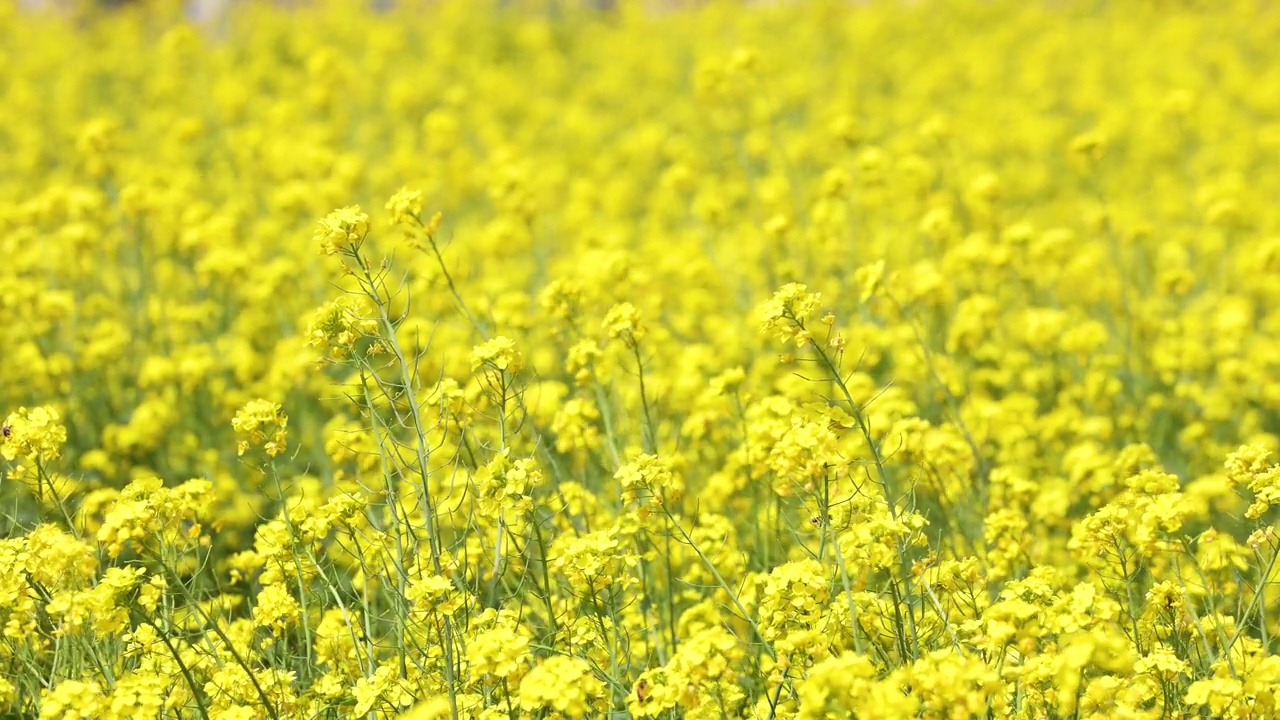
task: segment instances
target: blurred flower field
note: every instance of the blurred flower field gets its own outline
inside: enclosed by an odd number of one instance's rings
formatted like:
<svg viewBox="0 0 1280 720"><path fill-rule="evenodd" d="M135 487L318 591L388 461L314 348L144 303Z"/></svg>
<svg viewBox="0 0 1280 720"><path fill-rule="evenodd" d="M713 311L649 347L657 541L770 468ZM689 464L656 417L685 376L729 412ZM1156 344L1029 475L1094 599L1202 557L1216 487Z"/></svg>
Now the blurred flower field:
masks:
<svg viewBox="0 0 1280 720"><path fill-rule="evenodd" d="M595 10L559 3L445 2L375 11L344 1L291 9L245 2L214 23L192 26L176 3L34 11L0 0L0 715L45 720L151 718L667 719L1264 718L1280 717L1280 457L1280 9L1267 2L826 1Z"/></svg>

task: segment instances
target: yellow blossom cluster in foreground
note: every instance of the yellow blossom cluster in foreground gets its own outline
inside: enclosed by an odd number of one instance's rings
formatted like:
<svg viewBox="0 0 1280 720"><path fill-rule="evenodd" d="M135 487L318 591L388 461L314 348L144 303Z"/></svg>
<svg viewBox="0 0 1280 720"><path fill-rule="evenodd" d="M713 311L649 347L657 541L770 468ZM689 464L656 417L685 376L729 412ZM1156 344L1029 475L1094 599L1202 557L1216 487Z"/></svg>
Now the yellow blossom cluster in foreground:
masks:
<svg viewBox="0 0 1280 720"><path fill-rule="evenodd" d="M0 714L31 718L404 719L1270 718L1280 716L1280 457L1280 8L1269 2L816 2L595 10L564 4L449 2L375 10L342 1L292 9L245 3L220 22L196 28L165 3L37 13L0 1Z"/></svg>

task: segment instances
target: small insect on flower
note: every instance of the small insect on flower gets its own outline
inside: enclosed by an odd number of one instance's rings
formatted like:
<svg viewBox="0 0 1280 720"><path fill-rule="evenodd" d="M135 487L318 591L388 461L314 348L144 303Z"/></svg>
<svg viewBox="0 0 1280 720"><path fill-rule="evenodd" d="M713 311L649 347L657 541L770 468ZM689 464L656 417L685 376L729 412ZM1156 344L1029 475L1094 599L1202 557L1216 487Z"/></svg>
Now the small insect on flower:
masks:
<svg viewBox="0 0 1280 720"><path fill-rule="evenodd" d="M10 425L4 424L0 429L0 433L6 438L10 437L12 433L12 429Z"/></svg>
<svg viewBox="0 0 1280 720"><path fill-rule="evenodd" d="M637 684L635 689L637 700L642 703L647 699L649 686L647 681L641 679Z"/></svg>

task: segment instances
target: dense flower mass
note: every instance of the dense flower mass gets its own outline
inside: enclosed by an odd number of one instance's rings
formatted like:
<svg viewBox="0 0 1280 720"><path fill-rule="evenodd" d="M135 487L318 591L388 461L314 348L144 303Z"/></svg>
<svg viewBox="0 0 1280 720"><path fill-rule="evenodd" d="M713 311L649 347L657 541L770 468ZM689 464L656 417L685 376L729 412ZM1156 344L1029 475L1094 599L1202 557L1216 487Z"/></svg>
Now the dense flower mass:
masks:
<svg viewBox="0 0 1280 720"><path fill-rule="evenodd" d="M1280 716L1280 118L1280 7L1254 0L1133 2L962 0L755 3L319 2L306 7L245 1L214 17L147 0L108 9L0 1L0 716L37 718L542 719L1270 718Z"/></svg>

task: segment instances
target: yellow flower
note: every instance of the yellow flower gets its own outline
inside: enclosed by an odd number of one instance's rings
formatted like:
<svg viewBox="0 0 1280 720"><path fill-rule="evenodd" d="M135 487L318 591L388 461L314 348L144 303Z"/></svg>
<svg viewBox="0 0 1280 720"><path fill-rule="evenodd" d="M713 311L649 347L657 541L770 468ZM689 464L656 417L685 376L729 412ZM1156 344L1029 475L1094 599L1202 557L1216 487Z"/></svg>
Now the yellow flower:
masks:
<svg viewBox="0 0 1280 720"><path fill-rule="evenodd" d="M329 255L357 251L363 242L369 229L369 216L362 212L359 206L351 206L337 209L331 212L320 221L313 239L320 247L322 254Z"/></svg>
<svg viewBox="0 0 1280 720"><path fill-rule="evenodd" d="M250 447L261 446L268 456L275 456L284 452L287 445L287 432L288 418L283 412L279 404L263 399L255 399L245 404L236 414L232 421L232 426L238 438L237 453L242 456Z"/></svg>
<svg viewBox="0 0 1280 720"><path fill-rule="evenodd" d="M859 289L859 302L866 303L880 291L885 274L885 263L883 259L872 264L858 268L854 273L854 281Z"/></svg>
<svg viewBox="0 0 1280 720"><path fill-rule="evenodd" d="M471 356L471 367L473 371L489 368L502 373L514 375L519 372L522 366L522 358L513 340L504 336L497 336L472 349Z"/></svg>
<svg viewBox="0 0 1280 720"><path fill-rule="evenodd" d="M46 462L57 459L67 438L66 428L61 423L59 413L51 407L44 406L33 408L20 408L8 416L0 427L0 455L10 461L18 459Z"/></svg>
<svg viewBox="0 0 1280 720"><path fill-rule="evenodd" d="M255 604L255 623L260 627L268 628L275 636L280 636L286 628L296 624L300 616L300 605L289 590L282 585L273 583L265 586L258 592Z"/></svg>
<svg viewBox="0 0 1280 720"><path fill-rule="evenodd" d="M1203 708L1216 717L1226 717L1226 710L1241 701L1243 690L1242 684L1238 679L1227 677L1214 677L1193 682L1187 689L1183 701L1193 708Z"/></svg>
<svg viewBox="0 0 1280 720"><path fill-rule="evenodd" d="M622 545L617 527L584 534L580 536L560 535L550 549L550 569L565 580L574 593L592 595L608 588L623 589L636 580L628 573L640 560L635 554L627 552Z"/></svg>
<svg viewBox="0 0 1280 720"><path fill-rule="evenodd" d="M507 514L518 516L528 513L532 508L531 496L534 489L544 482L543 474L532 459L509 460L510 449L506 448L485 466L477 471L473 480L475 485L477 506L483 516L491 518L500 518Z"/></svg>
<svg viewBox="0 0 1280 720"><path fill-rule="evenodd" d="M406 597L412 603L414 611L429 616L439 614L447 616L462 608L466 600L466 594L456 589L452 581L440 575L427 575L410 582Z"/></svg>
<svg viewBox="0 0 1280 720"><path fill-rule="evenodd" d="M413 705L415 698L408 682L401 678L399 672L391 665L385 664L377 667L372 676L360 678L351 692L356 702L352 711L357 717L367 715L373 709L384 705L396 710L407 708Z"/></svg>
<svg viewBox="0 0 1280 720"><path fill-rule="evenodd" d="M1271 508L1280 504L1280 465L1267 464L1267 459L1271 452L1259 445L1242 446L1227 458L1226 467L1228 476L1234 483L1245 485L1253 494L1252 502L1245 512L1245 517L1257 521Z"/></svg>
<svg viewBox="0 0 1280 720"><path fill-rule="evenodd" d="M1189 663L1182 659L1168 646L1162 644L1158 644L1136 662L1134 668L1135 672L1152 674L1162 681L1167 682L1175 681L1179 676L1189 673L1191 669Z"/></svg>
<svg viewBox="0 0 1280 720"><path fill-rule="evenodd" d="M372 316L372 309L361 299L345 295L323 305L315 311L306 329L307 346L317 348L322 360L339 361L350 357L360 341L378 336L378 323Z"/></svg>
<svg viewBox="0 0 1280 720"><path fill-rule="evenodd" d="M399 225L412 225L417 224L422 211L423 201L423 194L421 190L403 188L392 196L386 204L386 208L392 215L392 223Z"/></svg>
<svg viewBox="0 0 1280 720"><path fill-rule="evenodd" d="M549 710L570 717L579 717L602 710L599 705L605 698L605 684L595 676L589 663L580 658L556 655L546 659L532 669L520 683L518 696L520 709L530 712Z"/></svg>
<svg viewBox="0 0 1280 720"><path fill-rule="evenodd" d="M504 681L518 681L523 674L524 667L530 656L529 649L530 639L513 628L504 624L481 632L468 642L467 657L473 676L489 676Z"/></svg>
<svg viewBox="0 0 1280 720"><path fill-rule="evenodd" d="M623 504L629 504L641 500L643 495L645 501L663 505L678 500L683 484L663 460L653 454L643 454L619 468L613 477L620 482Z"/></svg>
<svg viewBox="0 0 1280 720"><path fill-rule="evenodd" d="M817 310L821 303L821 294L809 292L805 285L797 283L789 283L778 290L759 310L761 333L770 335L784 342L793 341L798 345L805 345L810 338L804 326L807 319Z"/></svg>
<svg viewBox="0 0 1280 720"><path fill-rule="evenodd" d="M99 717L107 710L108 702L100 686L95 683L76 680L63 680L42 696L38 720L78 720Z"/></svg>
<svg viewBox="0 0 1280 720"><path fill-rule="evenodd" d="M633 347L641 341L647 335L647 330L641 323L641 315L635 306L628 302L623 302L615 305L608 311L602 324L607 336L611 339L621 339L629 347Z"/></svg>

